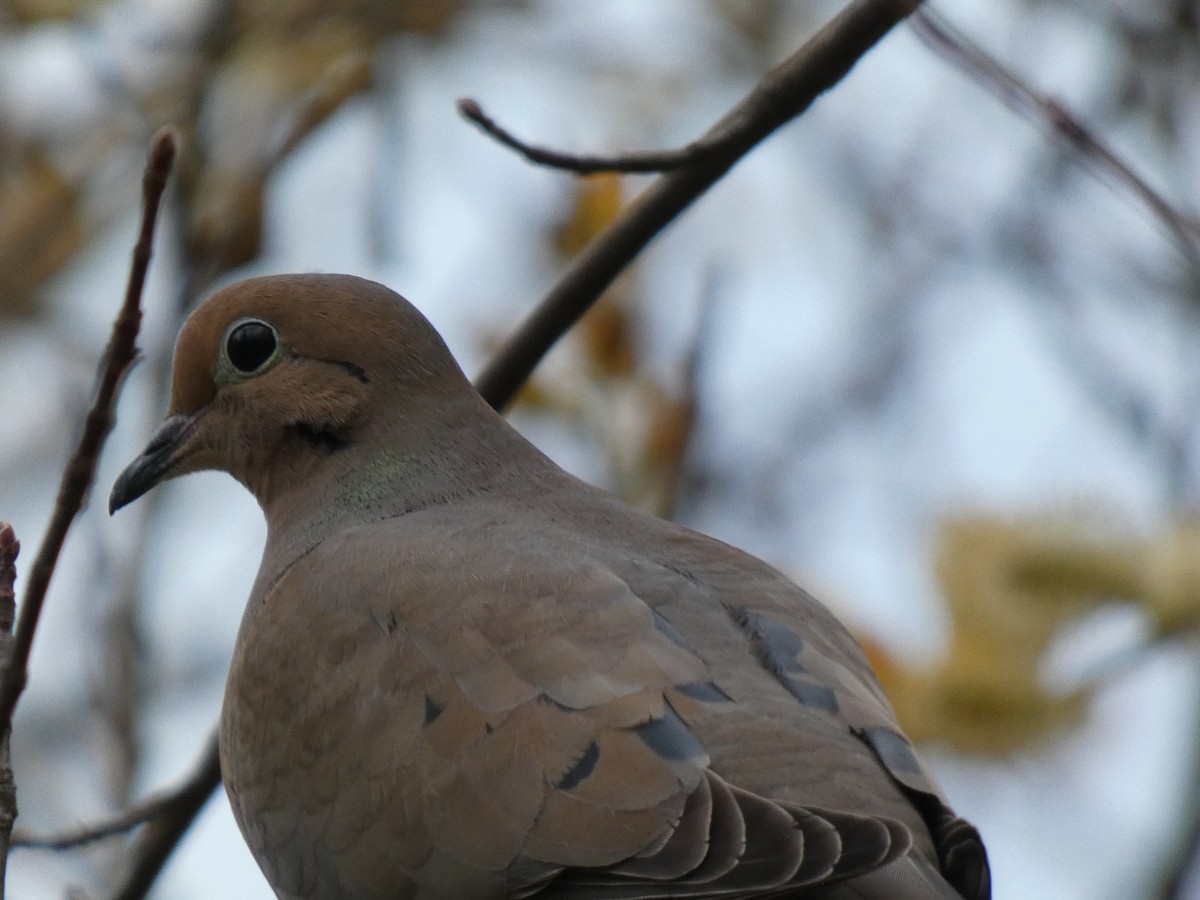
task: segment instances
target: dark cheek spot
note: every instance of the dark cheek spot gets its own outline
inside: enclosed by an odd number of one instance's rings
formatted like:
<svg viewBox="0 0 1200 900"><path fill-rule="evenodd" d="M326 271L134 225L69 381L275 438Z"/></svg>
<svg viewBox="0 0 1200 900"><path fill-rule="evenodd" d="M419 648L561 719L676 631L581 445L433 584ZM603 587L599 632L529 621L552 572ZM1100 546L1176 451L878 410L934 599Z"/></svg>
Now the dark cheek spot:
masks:
<svg viewBox="0 0 1200 900"><path fill-rule="evenodd" d="M348 438L333 429L325 429L305 423L296 423L290 428L301 440L313 447L329 453L333 453L343 449L349 444Z"/></svg>
<svg viewBox="0 0 1200 900"><path fill-rule="evenodd" d="M360 366L354 363L343 360L324 358L319 358L315 361L339 367L349 374L353 378L363 384L369 384L370 380L365 370Z"/></svg>

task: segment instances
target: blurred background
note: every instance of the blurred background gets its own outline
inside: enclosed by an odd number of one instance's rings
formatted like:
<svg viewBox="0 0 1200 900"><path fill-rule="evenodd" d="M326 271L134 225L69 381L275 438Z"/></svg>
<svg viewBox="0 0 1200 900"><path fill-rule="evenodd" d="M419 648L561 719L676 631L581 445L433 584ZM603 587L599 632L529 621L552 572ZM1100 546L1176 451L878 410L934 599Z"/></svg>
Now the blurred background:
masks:
<svg viewBox="0 0 1200 900"><path fill-rule="evenodd" d="M1200 266L1188 216L1200 192L1200 8L1188 0L962 0L951 21L1045 98L1056 100L1175 209L1152 211L1132 179L1049 134L1044 118L1017 115L908 26L897 29L830 94L748 157L650 248L541 368L511 415L516 425L567 468L640 504L759 554L821 596L866 643L909 733L922 744L957 810L980 827L992 856L996 900L1200 898L1196 851L1200 797L1200 697L1195 632L1200 620ZM13 739L21 830L48 834L99 819L188 774L215 720L232 643L265 533L254 501L225 476L206 474L169 485L110 521L103 502L116 473L141 449L166 406L167 362L182 314L216 286L254 273L344 271L383 281L423 308L473 375L583 244L646 184L646 177L575 177L530 166L456 116L455 99L469 95L516 134L559 149L592 152L670 147L693 140L838 9L839 3L754 0L560 2L456 0L0 0L0 517L12 522L31 560L125 283L147 141L162 123L178 123L183 151L162 220L145 304L144 359L128 380L92 502L73 531L49 597ZM269 898L221 795L210 802L162 876L157 897ZM10 862L11 897L107 896L121 876L129 848L120 838L68 852L15 850Z"/></svg>

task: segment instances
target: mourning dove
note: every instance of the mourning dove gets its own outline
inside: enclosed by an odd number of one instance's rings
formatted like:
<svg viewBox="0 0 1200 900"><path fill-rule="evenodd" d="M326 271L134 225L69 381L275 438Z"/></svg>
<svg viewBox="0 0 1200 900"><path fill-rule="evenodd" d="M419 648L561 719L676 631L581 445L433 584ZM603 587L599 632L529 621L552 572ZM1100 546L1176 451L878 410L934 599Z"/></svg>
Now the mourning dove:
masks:
<svg viewBox="0 0 1200 900"><path fill-rule="evenodd" d="M289 900L439 898L873 898L877 900L986 900L991 894L986 853L976 830L953 813L902 732L858 645L825 607L761 560L709 537L647 515L567 474L526 441L477 395L434 329L411 304L381 285L342 274L253 278L219 291L191 314L177 341L169 415L144 452L118 478L110 502L115 511L165 479L204 469L224 469L254 493L268 520L266 547L237 638L222 711L220 751L225 788L244 837L277 896Z"/></svg>

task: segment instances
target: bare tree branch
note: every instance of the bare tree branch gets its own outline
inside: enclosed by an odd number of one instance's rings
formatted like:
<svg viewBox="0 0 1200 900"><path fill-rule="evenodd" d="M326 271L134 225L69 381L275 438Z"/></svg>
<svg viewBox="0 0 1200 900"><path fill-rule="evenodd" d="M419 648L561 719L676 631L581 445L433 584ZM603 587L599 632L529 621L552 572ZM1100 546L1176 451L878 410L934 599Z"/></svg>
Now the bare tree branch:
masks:
<svg viewBox="0 0 1200 900"><path fill-rule="evenodd" d="M1117 155L1097 138L1061 103L1036 91L1013 72L942 17L927 7L914 14L910 21L915 34L937 54L958 68L1011 109L1039 126L1073 150L1079 158L1129 192L1164 225L1193 266L1200 269L1200 228L1195 220L1179 211Z"/></svg>
<svg viewBox="0 0 1200 900"><path fill-rule="evenodd" d="M1162 874L1158 878L1159 882L1149 895L1165 900L1187 900L1194 897L1195 878L1200 865L1200 750L1193 737L1193 745L1190 749L1189 771L1184 789L1186 802L1183 820L1175 831L1173 846L1168 847ZM1194 717L1193 724L1200 724Z"/></svg>
<svg viewBox="0 0 1200 900"><path fill-rule="evenodd" d="M13 627L15 616L14 586L16 575L15 563L19 553L20 545L11 526L6 522L0 521L0 665L7 667L11 664L14 640ZM11 767L10 729L6 727L0 735L0 900L4 899L5 893L7 860L13 826L17 813L15 784Z"/></svg>
<svg viewBox="0 0 1200 900"><path fill-rule="evenodd" d="M220 768L217 736L214 732L205 749L202 758L190 777L176 790L159 798L156 809L148 820L131 857L130 866L124 882L113 895L113 900L140 900L146 896L165 863L220 781Z"/></svg>
<svg viewBox="0 0 1200 900"><path fill-rule="evenodd" d="M62 832L50 834L37 834L17 830L13 832L11 844L14 848L40 850L62 850L71 849L109 838L126 834L141 825L163 816L170 816L181 802L181 795L193 793L201 784L207 784L207 774L211 763L207 754L186 782L177 789L157 793L107 819Z"/></svg>
<svg viewBox="0 0 1200 900"><path fill-rule="evenodd" d="M612 156L578 155L530 144L518 138L485 113L477 100L464 97L456 103L460 113L501 144L515 151L532 163L573 172L581 175L602 172L649 173L673 170L686 166L699 164L720 154L738 137L735 133L694 141L682 148L659 151L642 151Z"/></svg>
<svg viewBox="0 0 1200 900"><path fill-rule="evenodd" d="M920 0L854 0L792 56L766 74L748 95L696 143L720 148L718 152L657 178L614 222L575 257L563 275L488 367L479 376L475 385L487 401L497 408L504 408L549 348L581 317L629 262L673 219L722 176L759 141L806 110L815 98L838 82L862 55L919 5Z"/></svg>
<svg viewBox="0 0 1200 900"><path fill-rule="evenodd" d="M154 226L162 195L176 152L175 136L171 130L163 129L154 139L143 178L144 211L139 237L135 246L125 300L114 323L112 334L101 363L97 394L85 419L82 435L64 471L50 524L31 569L17 620L12 654L0 684L0 734L7 733L11 725L13 711L28 679L28 662L36 629L49 585L68 531L82 505L93 480L101 448L113 425L115 399L124 376L135 356L135 343L141 319L140 300L151 255Z"/></svg>

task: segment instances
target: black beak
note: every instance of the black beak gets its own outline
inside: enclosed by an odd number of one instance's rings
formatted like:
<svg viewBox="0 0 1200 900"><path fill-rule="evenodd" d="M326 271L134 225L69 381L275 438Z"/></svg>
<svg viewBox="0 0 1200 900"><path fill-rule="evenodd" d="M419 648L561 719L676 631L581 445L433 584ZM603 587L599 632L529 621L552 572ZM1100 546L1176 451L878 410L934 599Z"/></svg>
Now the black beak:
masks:
<svg viewBox="0 0 1200 900"><path fill-rule="evenodd" d="M165 478L177 461L179 450L190 431L195 418L180 414L167 417L141 455L134 460L118 477L110 494L109 505L110 514L139 498Z"/></svg>

